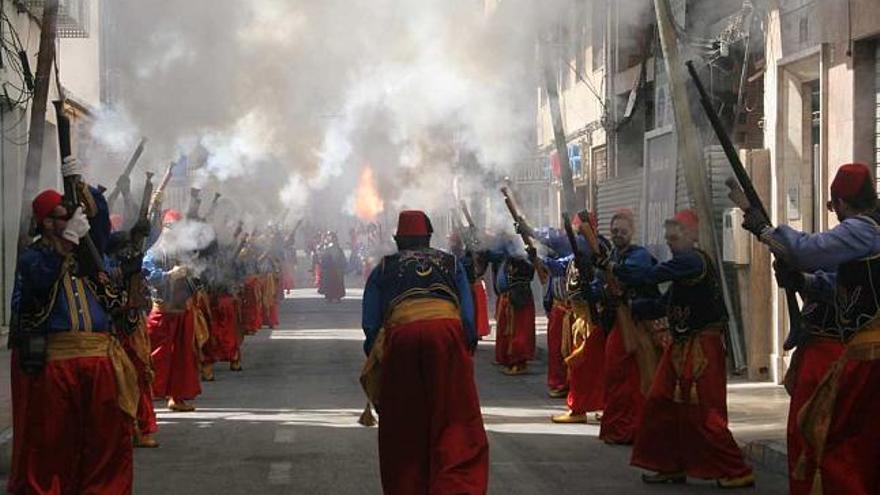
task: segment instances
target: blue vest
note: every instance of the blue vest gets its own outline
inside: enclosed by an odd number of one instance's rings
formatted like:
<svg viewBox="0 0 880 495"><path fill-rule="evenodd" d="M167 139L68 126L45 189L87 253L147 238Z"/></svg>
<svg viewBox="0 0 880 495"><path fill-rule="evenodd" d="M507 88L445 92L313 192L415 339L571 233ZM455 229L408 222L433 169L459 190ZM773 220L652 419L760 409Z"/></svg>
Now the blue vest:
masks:
<svg viewBox="0 0 880 495"><path fill-rule="evenodd" d="M695 277L687 280L674 281L669 289L668 321L673 337L686 337L711 325L726 323L727 315L719 282L719 277L709 257L701 251L696 250L703 262L703 271Z"/></svg>
<svg viewBox="0 0 880 495"><path fill-rule="evenodd" d="M839 328L847 339L880 316L880 259L880 253L875 253L871 256L841 264L838 269L836 296L836 303ZM873 224L880 236L880 213L875 212L857 218Z"/></svg>
<svg viewBox="0 0 880 495"><path fill-rule="evenodd" d="M385 306L382 313L387 316L396 305L408 298L437 298L447 300L458 306L459 303L455 280L456 268L456 259L453 255L431 248L425 248L416 250L406 250L384 257L380 265L379 282L384 298Z"/></svg>
<svg viewBox="0 0 880 495"><path fill-rule="evenodd" d="M801 311L801 323L803 327L810 335L825 338L840 339L841 333L837 323L837 314L835 306L825 302L807 299Z"/></svg>

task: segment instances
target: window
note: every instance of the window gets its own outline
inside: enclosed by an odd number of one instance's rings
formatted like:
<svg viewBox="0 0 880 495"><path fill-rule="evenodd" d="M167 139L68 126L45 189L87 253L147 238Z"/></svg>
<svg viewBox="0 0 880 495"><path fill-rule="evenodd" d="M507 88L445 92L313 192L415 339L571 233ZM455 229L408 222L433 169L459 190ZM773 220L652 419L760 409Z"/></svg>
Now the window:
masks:
<svg viewBox="0 0 880 495"><path fill-rule="evenodd" d="M604 51L605 47L606 13L605 2L601 0L597 0L592 3L592 27L591 31L592 37L592 70L598 70L604 67L605 59Z"/></svg>
<svg viewBox="0 0 880 495"><path fill-rule="evenodd" d="M592 154L592 164L595 171L597 184L600 184L606 181L610 176L607 164L607 153L606 146L604 145L593 149Z"/></svg>

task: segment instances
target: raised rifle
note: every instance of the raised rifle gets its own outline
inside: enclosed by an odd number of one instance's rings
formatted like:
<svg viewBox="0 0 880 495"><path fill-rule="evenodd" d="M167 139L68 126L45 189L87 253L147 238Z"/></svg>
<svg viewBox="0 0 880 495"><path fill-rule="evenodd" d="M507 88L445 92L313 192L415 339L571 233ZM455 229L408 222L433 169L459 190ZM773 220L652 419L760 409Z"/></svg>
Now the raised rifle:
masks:
<svg viewBox="0 0 880 495"><path fill-rule="evenodd" d="M150 206L153 189L152 178L154 174L151 172L147 171L144 186L138 217L138 221L149 221ZM142 233L138 232L131 240L133 245L142 251L143 251L146 239Z"/></svg>
<svg viewBox="0 0 880 495"><path fill-rule="evenodd" d="M459 203L462 214L466 223L463 227L463 232L464 234L463 241L469 250L473 252L479 251L480 242L478 229L471 215L466 201L462 199Z"/></svg>
<svg viewBox="0 0 880 495"><path fill-rule="evenodd" d="M687 61L686 65L691 78L700 96L699 100L733 170L736 179L729 179L726 183L731 192L729 197L739 207L744 210L755 208L769 221L770 217L755 189L753 184L739 157L737 152L712 104L708 94L702 82L697 73L692 61ZM785 350L790 350L802 342L805 336L801 324L800 306L794 290L784 289L788 311L790 332L783 346ZM784 265L785 259L776 261Z"/></svg>
<svg viewBox="0 0 880 495"><path fill-rule="evenodd" d="M64 203L71 215L79 207L83 207L84 212L88 212L89 208L94 206L94 200L90 196L88 189L79 175L64 176ZM77 258L79 262L85 264L85 273L93 275L106 272L103 262L103 257L95 245L90 233L81 238L77 250ZM72 156L72 150L70 132L70 120L64 112L63 101L53 101L56 113L59 150L62 161L68 157Z"/></svg>
<svg viewBox="0 0 880 495"><path fill-rule="evenodd" d="M145 290L145 281L142 273L134 273L127 279L127 286L130 300L133 300L135 307L144 307L148 301L144 298ZM138 222L144 222L149 221L149 211L153 189L152 178L154 174L148 171L146 175L141 203L138 215ZM131 259L142 261L145 248L146 238L146 233L136 229L132 234L130 241L130 252L124 254Z"/></svg>
<svg viewBox="0 0 880 495"><path fill-rule="evenodd" d="M142 137L132 156L130 158L127 165L117 181L115 187L106 198L109 205L113 205L121 192L120 182L129 177L133 169L143 153L145 145L147 141L147 137Z"/></svg>
<svg viewBox="0 0 880 495"><path fill-rule="evenodd" d="M528 224L524 217L521 215L511 192L507 186L502 186L500 190L505 199L505 204L512 218L517 226L517 231L521 237L525 245L529 248L534 249L534 244L533 240L536 236L533 230Z"/></svg>
<svg viewBox="0 0 880 495"><path fill-rule="evenodd" d="M164 192L168 185L172 177L175 162L171 162L166 169L162 179L152 196L149 208L149 217L151 218L161 213Z"/></svg>
<svg viewBox="0 0 880 495"><path fill-rule="evenodd" d="M562 218L565 232L573 253L575 266L580 274L586 276L590 270L589 269L589 261L584 253L579 250L576 238L576 236L571 223L571 218L567 212L562 212Z"/></svg>
<svg viewBox="0 0 880 495"><path fill-rule="evenodd" d="M212 218L217 208L218 202L222 195L218 192L215 192L214 196L210 205L208 211L205 216L205 220L208 220Z"/></svg>
<svg viewBox="0 0 880 495"><path fill-rule="evenodd" d="M565 232L574 257L573 261L579 277L584 283L588 284L592 278L593 271L590 265L590 261L586 255L580 251L570 217L567 212L562 212L562 219ZM595 303L588 300L587 304L594 322L598 322L599 317L599 313ZM581 218L583 222L589 220ZM598 238L596 242L598 245Z"/></svg>
<svg viewBox="0 0 880 495"><path fill-rule="evenodd" d="M193 187L190 190L190 199L188 209L185 217L189 220L197 220L199 211L201 207L201 189Z"/></svg>

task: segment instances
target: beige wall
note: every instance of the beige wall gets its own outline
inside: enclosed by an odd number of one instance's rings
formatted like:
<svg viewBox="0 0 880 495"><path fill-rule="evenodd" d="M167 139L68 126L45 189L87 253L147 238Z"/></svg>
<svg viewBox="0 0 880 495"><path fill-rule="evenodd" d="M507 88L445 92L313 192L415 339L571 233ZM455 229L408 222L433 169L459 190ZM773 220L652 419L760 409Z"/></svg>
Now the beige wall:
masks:
<svg viewBox="0 0 880 495"><path fill-rule="evenodd" d="M99 14L100 0L90 0L91 15L88 38L64 38L60 40L59 60L62 83L72 96L95 109L100 106L100 51L99 44L100 34L99 30L100 26Z"/></svg>

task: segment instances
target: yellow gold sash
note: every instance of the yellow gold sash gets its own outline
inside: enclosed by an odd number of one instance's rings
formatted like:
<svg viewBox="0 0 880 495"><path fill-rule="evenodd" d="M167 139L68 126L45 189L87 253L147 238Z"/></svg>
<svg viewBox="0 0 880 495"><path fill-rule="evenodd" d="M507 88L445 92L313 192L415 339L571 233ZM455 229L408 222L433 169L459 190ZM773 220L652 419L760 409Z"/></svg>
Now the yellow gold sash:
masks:
<svg viewBox="0 0 880 495"><path fill-rule="evenodd" d="M411 298L398 303L393 309L385 322L385 327L389 328L418 321L445 319L460 320L460 314L456 305L446 300L431 298ZM384 357L386 342L386 331L383 327L379 332L369 355L362 369L359 380L368 399L378 410L381 391L381 384L382 362Z"/></svg>
<svg viewBox="0 0 880 495"><path fill-rule="evenodd" d="M139 393L137 374L134 366L118 341L109 334L89 332L63 332L50 335L48 340L47 357L48 361L55 361L89 357L109 357L113 367L117 386L117 401L120 408L132 418L136 418Z"/></svg>
<svg viewBox="0 0 880 495"><path fill-rule="evenodd" d="M571 368L581 361L585 355L586 347L586 342L594 329L590 316L589 309L585 302L574 302L569 314L568 329L568 348L563 350L564 360L570 372Z"/></svg>
<svg viewBox="0 0 880 495"><path fill-rule="evenodd" d="M460 320L460 312L454 303L446 300L434 298L411 298L398 303L391 311L390 315L385 322L385 327L388 328L409 323L416 321L446 319Z"/></svg>
<svg viewBox="0 0 880 495"><path fill-rule="evenodd" d="M205 291L200 290L190 300L187 305L188 310L191 310L193 320L195 339L196 352L201 358L201 350L204 345L210 338L210 301Z"/></svg>
<svg viewBox="0 0 880 495"><path fill-rule="evenodd" d="M872 361L880 358L880 318L869 323L852 338L842 356L831 366L811 397L798 414L798 427L806 442L814 450L817 469L814 475L811 495L822 495L821 465L828 435L833 417L834 408L839 390L839 382L845 366L849 361ZM803 480L806 476L806 450L798 460L793 474L795 479Z"/></svg>

